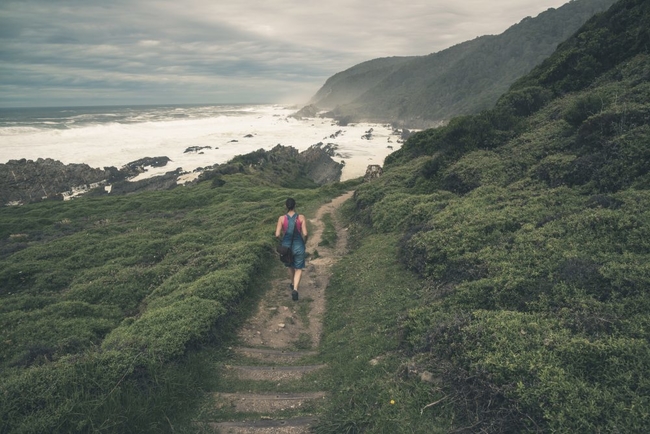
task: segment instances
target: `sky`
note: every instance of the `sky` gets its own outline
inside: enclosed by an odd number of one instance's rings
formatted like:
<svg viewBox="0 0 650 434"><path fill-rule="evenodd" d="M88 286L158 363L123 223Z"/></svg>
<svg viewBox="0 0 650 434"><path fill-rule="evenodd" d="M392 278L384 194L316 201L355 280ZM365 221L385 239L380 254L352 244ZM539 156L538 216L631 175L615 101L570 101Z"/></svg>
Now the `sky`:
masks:
<svg viewBox="0 0 650 434"><path fill-rule="evenodd" d="M0 107L28 107L150 104L306 103L332 75L365 61L380 57L426 55L484 35L499 34L528 16L533 17L552 7L557 8L569 0L411 0L404 2L391 0L1 0L0 5Z"/></svg>

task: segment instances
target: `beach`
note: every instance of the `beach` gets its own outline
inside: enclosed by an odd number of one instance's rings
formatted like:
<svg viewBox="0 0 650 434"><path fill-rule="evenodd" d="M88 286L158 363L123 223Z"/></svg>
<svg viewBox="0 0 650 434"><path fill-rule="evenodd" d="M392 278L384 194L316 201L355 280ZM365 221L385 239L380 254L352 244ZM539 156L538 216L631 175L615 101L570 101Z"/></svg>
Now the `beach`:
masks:
<svg viewBox="0 0 650 434"><path fill-rule="evenodd" d="M227 162L235 156L261 149L269 150L278 145L290 146L302 151L318 143L336 145L334 160L345 164L341 180L363 176L369 164L383 165L384 158L400 146L399 137L389 125L359 123L342 126L327 118L307 118L297 119L291 116L298 109L276 105L206 105L197 106L58 108L9 112L6 108L0 114L0 164L15 159L51 158L66 163L85 163L92 167L120 166L145 157L168 156L172 161L164 167L150 168L136 179L154 176L179 168L190 174L197 169ZM192 179L192 174L183 176L180 182Z"/></svg>

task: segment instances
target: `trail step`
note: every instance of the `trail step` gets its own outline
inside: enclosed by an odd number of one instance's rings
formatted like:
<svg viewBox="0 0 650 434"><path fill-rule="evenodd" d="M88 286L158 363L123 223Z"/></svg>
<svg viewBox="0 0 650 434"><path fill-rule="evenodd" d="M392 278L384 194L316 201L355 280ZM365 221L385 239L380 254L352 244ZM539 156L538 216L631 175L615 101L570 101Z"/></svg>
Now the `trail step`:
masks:
<svg viewBox="0 0 650 434"><path fill-rule="evenodd" d="M300 408L306 403L326 398L326 392L310 392L306 393L260 393L256 394L236 393L215 393L215 401L217 408L232 407L238 412L255 413L265 413L283 410Z"/></svg>
<svg viewBox="0 0 650 434"><path fill-rule="evenodd" d="M290 419L245 421L237 422L216 422L208 423L209 428L216 429L219 434L259 434L263 433L284 434L295 434L310 433L310 427L317 423L317 418L313 417L300 417Z"/></svg>
<svg viewBox="0 0 650 434"><path fill-rule="evenodd" d="M273 349L263 349L240 347L238 347L233 349L237 354L257 360L266 362L283 363L293 363L301 359L309 356L313 356L319 354L315 351L292 351Z"/></svg>
<svg viewBox="0 0 650 434"><path fill-rule="evenodd" d="M327 365L322 364L320 365L294 366L244 366L226 365L227 370L232 372L238 379L245 380L272 381L301 379L306 374L323 368Z"/></svg>

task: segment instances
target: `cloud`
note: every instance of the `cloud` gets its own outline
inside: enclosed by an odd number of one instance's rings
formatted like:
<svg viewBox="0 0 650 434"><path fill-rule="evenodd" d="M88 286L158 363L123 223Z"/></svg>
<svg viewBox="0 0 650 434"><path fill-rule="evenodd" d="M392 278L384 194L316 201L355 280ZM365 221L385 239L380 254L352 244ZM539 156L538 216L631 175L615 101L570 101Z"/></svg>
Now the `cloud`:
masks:
<svg viewBox="0 0 650 434"><path fill-rule="evenodd" d="M0 6L0 104L5 106L77 104L215 102L271 102L292 97L308 99L329 76L363 61L378 57L428 54L485 34L497 34L524 18L561 5L566 0L495 0L489 3L477 0L438 1L414 0L406 3L384 0L371 1L351 0L274 0L211 1L207 0L115 0L110 2L95 0L5 0Z"/></svg>

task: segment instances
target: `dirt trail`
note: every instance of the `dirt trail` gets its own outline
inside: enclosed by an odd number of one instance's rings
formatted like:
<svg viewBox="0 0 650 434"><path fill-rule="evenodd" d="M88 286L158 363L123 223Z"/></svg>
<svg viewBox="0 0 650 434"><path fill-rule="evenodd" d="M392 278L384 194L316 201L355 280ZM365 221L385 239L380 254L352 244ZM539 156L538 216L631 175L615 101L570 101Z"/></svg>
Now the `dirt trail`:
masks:
<svg viewBox="0 0 650 434"><path fill-rule="evenodd" d="M347 232L336 219L336 211L354 192L348 192L319 208L313 217L307 216L310 236L305 250L313 255L318 250L318 256L308 260L300 283L300 299L297 303L291 300L288 274L272 281L269 289L260 301L257 312L246 322L239 332L240 346L232 350L237 356L222 372L223 377L235 379L227 384L239 384L242 390L221 390L214 393L214 407L229 415L228 420L216 420L203 425L210 431L224 434L261 433L294 434L307 433L317 418L318 407L327 397L325 393L300 382L303 377L325 366L314 362L320 341L325 304L325 290L331 277L331 266L345 253L347 244ZM320 246L324 228L323 217L328 213L334 218L337 234L337 242L335 247ZM270 389L253 393L250 389L259 389L250 383L260 383L261 388ZM306 358L310 363L301 363Z"/></svg>

